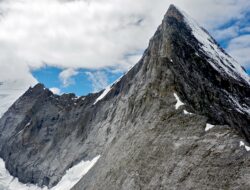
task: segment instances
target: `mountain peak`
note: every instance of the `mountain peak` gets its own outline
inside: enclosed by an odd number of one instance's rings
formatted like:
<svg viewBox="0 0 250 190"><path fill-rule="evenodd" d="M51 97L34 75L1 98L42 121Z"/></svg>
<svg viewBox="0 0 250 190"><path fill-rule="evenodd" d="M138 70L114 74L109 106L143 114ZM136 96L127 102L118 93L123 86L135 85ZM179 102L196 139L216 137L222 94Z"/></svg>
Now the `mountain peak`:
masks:
<svg viewBox="0 0 250 190"><path fill-rule="evenodd" d="M232 77L240 82L245 84L250 85L250 80L248 75L245 70L241 67L242 66L230 56L219 46L211 35L203 28L192 18L186 13L177 8L175 5L170 5L170 6L164 18L164 22L169 23L164 27L171 27L181 24L181 27L177 28L177 30L182 30L186 27L188 29L188 33L190 33L193 38L189 38L189 42L188 43L196 45L198 49L197 52L200 56L206 56L209 60L210 65L217 71L223 75L227 77ZM177 34L172 33L173 36Z"/></svg>
<svg viewBox="0 0 250 190"><path fill-rule="evenodd" d="M69 168L82 160L89 160L101 154L100 159L90 171L73 189L77 190L84 189L92 190L111 189L156 189L173 187L177 189L191 189L224 189L229 186L228 182L238 189L249 189L249 185L246 181L246 177L241 173L249 173L249 159L246 163L247 154L244 149L239 147L239 143L244 146L238 133L245 137L250 143L250 86L240 74L239 65L219 47L213 38L194 21L172 4L168 10L162 23L151 40L148 48L139 62L118 81L105 91L89 95L85 97L76 97L72 95L53 96L51 92L39 84L32 88L13 105L0 120L0 155L6 163L6 168L23 183L35 183L41 187L45 185L51 187L58 183ZM238 130L236 132L225 125ZM225 160L226 165L220 164ZM190 176L188 171L193 171ZM207 125L211 130L207 131Z"/></svg>
<svg viewBox="0 0 250 190"><path fill-rule="evenodd" d="M211 35L204 29L193 19L189 15L172 5L171 5L168 10L161 25L158 29L151 41L150 48L150 54L156 57L161 57L164 61L171 69L175 76L176 83L179 83L175 87L177 92L181 95L183 99L187 98L187 102L191 103L190 105L201 114L207 116L216 123L227 124L236 128L250 141L250 128L248 128L250 109L250 102L248 98L250 91L250 82L249 77L242 67L218 45ZM207 97L201 100L200 97ZM228 115L234 115L232 118ZM232 112L230 110L237 110Z"/></svg>
<svg viewBox="0 0 250 190"><path fill-rule="evenodd" d="M175 5L171 4L168 9L166 13L165 18L168 17L173 17L177 19L179 21L183 21L183 17L184 18L182 13Z"/></svg>
<svg viewBox="0 0 250 190"><path fill-rule="evenodd" d="M40 83L38 83L31 89L36 90L44 90L45 88L44 84Z"/></svg>

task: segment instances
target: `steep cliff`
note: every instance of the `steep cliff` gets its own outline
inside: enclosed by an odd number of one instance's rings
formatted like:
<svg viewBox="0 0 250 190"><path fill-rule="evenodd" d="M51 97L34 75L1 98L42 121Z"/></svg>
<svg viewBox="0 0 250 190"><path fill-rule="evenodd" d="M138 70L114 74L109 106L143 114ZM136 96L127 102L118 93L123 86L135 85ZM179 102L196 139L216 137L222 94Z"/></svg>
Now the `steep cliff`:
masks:
<svg viewBox="0 0 250 190"><path fill-rule="evenodd" d="M49 91L41 83L30 89L4 114L0 121L0 156L5 160L7 169L23 183L33 183L50 187L54 186L68 169L81 160L93 159L96 155L102 155L96 164L73 189L77 190L84 189L197 189L250 189L249 177L250 167L249 155L244 146L240 147L240 141L250 141L250 83L249 78L242 67L219 47L210 35L183 12L172 5L167 12L161 24L150 41L149 46L138 63L118 81L104 91L84 97L77 97L73 94L58 96ZM206 130L214 125L212 129Z"/></svg>

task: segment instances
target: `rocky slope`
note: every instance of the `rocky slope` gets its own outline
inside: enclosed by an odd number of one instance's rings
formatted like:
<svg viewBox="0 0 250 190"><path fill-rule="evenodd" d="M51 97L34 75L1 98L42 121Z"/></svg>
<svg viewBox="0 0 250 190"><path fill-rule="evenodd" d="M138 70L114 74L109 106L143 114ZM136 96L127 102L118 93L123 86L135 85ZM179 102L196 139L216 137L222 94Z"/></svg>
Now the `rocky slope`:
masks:
<svg viewBox="0 0 250 190"><path fill-rule="evenodd" d="M86 189L199 189L249 189L250 158L244 146L240 147L240 141L250 141L250 96L250 85L249 78L242 68L216 44L212 37L184 13L180 11L174 6L170 6L161 24L157 30L142 58L132 69L111 87L102 92L91 94L85 97L76 97L72 94L58 96L47 90L41 83L30 89L4 114L0 121L0 156L5 160L7 169L23 183L30 182L51 187L56 184L68 168L82 160L92 159L97 155L102 155L96 164L73 189L77 190ZM205 131L207 123L215 125L212 129ZM176 107L178 97L185 104Z"/></svg>

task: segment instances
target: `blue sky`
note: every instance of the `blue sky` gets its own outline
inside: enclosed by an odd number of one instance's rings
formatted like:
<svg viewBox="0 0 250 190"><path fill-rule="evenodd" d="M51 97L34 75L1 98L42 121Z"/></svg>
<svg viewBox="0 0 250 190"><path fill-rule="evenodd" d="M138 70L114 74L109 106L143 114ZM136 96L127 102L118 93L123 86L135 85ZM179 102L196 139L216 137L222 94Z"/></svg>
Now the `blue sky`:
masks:
<svg viewBox="0 0 250 190"><path fill-rule="evenodd" d="M250 35L250 29L246 30L244 30L244 29L249 27L250 23L250 12L247 12L242 19L233 19L220 26L213 31L209 31L217 41L220 45L221 47L227 51L227 49L231 41L232 40L236 37L242 37L240 36ZM231 28L235 28L230 36L230 32L228 32L228 36L224 38L216 37L215 31L221 31L230 29ZM250 66L244 65L244 67L249 75L250 75ZM235 58L233 55L231 56L234 58ZM229 52L230 54L230 51Z"/></svg>
<svg viewBox="0 0 250 190"><path fill-rule="evenodd" d="M45 66L39 69L32 71L32 75L40 82L44 84L49 88L56 88L60 89L60 93L70 93L72 92L79 96L81 95L85 95L89 93L98 91L104 88L105 84L107 85L112 83L124 74L124 72L120 71L111 72L113 70L109 68L96 70L90 69L79 69L76 74L69 79L71 80L70 85L64 86L60 78L60 74L64 70L56 67ZM250 30L243 30L250 25L250 12L245 14L244 18L238 19L232 19L209 31L218 42L222 48L227 49L232 39L250 34ZM97 88L93 83L93 79L89 76L89 72L93 74L93 77L97 77L98 72L104 76L104 80L103 78L100 79L107 82ZM132 55L136 55L140 56L144 50L136 51L134 53L130 53L126 56ZM224 31L228 31L226 35L221 38L220 33L224 34ZM245 67L245 68L250 75L250 67ZM99 80L95 82L100 82Z"/></svg>
<svg viewBox="0 0 250 190"><path fill-rule="evenodd" d="M0 24L0 82L8 82L10 88L19 89L23 92L38 82L44 83L48 87L59 93L66 93L73 92L79 95L85 95L90 92L95 92L104 88L109 84L113 82L138 61L143 51L147 48L149 40L155 32L170 4L174 4L186 12L208 30L227 52L250 72L250 0L153 0L83 0L75 1L67 0L63 1L59 0L13 0L9 1L3 0L0 4L1 19ZM21 96L18 92L15 97Z"/></svg>
<svg viewBox="0 0 250 190"><path fill-rule="evenodd" d="M71 81L68 86L63 85L61 80L59 76L63 69L48 66L38 70L34 70L32 73L35 78L40 82L44 84L48 88L55 88L55 87L60 89L61 93L74 93L78 96L86 95L92 92L94 92L98 91L102 89L101 87L95 87L93 84L93 80L90 78L89 73L93 73L93 77L98 77L94 74L98 72L101 73L106 77L102 80L106 80L107 85L112 83L124 74L123 72L111 72L107 69L97 70L82 69L78 70L78 74L72 77L71 76ZM99 82L101 81L96 81Z"/></svg>
<svg viewBox="0 0 250 190"><path fill-rule="evenodd" d="M233 19L218 27L214 30L211 30L210 32L220 45L225 49L227 48L231 40L236 37L240 36L249 35L250 33L250 29L246 30L243 30L249 27L250 23L250 12L244 15L244 18L240 19ZM216 36L216 32L218 33L221 31L227 31L227 35L223 36L225 37ZM231 29L233 30L230 30Z"/></svg>

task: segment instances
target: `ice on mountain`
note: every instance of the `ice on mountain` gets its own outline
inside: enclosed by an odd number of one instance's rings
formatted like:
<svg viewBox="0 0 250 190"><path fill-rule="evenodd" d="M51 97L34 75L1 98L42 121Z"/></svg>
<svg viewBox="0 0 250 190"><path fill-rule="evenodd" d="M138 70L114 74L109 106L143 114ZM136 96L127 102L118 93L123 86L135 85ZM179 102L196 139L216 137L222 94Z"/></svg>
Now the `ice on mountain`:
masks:
<svg viewBox="0 0 250 190"><path fill-rule="evenodd" d="M99 101L103 99L109 92L111 89L111 85L109 85L103 92L96 100L94 103L94 105Z"/></svg>
<svg viewBox="0 0 250 190"><path fill-rule="evenodd" d="M215 126L207 123L206 126L205 131L207 131L213 128Z"/></svg>
<svg viewBox="0 0 250 190"><path fill-rule="evenodd" d="M191 113L185 110L183 110L183 113L187 115L192 115L194 113Z"/></svg>
<svg viewBox="0 0 250 190"><path fill-rule="evenodd" d="M175 105L176 110L177 109L181 106L185 104L182 102L181 101L177 94L175 92L174 95L176 99L177 103Z"/></svg>
<svg viewBox="0 0 250 190"><path fill-rule="evenodd" d="M201 51L210 58L209 62L212 66L215 69L221 73L224 74L228 75L239 81L244 81L250 85L250 79L248 75L244 70L240 64L238 63L231 57L227 54L218 46L214 40L203 28L199 26L199 24L187 15L184 11L179 11L183 14L184 18L184 19L187 24L191 28L193 36L198 40L201 46Z"/></svg>
<svg viewBox="0 0 250 190"><path fill-rule="evenodd" d="M96 157L89 161L82 161L68 170L67 169L66 173L55 187L54 187L49 190L69 190L93 167L100 157L101 156L96 156ZM0 190L48 190L48 188L46 187L41 188L36 185L30 184L24 184L18 181L18 179L10 175L10 174L5 167L5 163L0 157Z"/></svg>
<svg viewBox="0 0 250 190"><path fill-rule="evenodd" d="M126 73L116 80L115 82L108 86L106 88L103 92L96 100L93 105L94 105L101 100L109 93L113 86L115 84L119 82L123 76L127 74L127 71Z"/></svg>
<svg viewBox="0 0 250 190"><path fill-rule="evenodd" d="M240 141L240 147L244 146L243 147L247 150L245 151L250 151L250 147L246 145L245 144L243 141Z"/></svg>
<svg viewBox="0 0 250 190"><path fill-rule="evenodd" d="M28 122L25 126L26 127L28 127L31 123L32 122Z"/></svg>
<svg viewBox="0 0 250 190"><path fill-rule="evenodd" d="M100 157L101 156L97 156L90 161L82 161L65 172L67 173L65 174L57 185L50 190L68 190L72 188L89 170L93 167Z"/></svg>
<svg viewBox="0 0 250 190"><path fill-rule="evenodd" d="M23 130L24 132L24 129L28 127L29 125L30 127L31 122L28 122L24 127L24 128L20 130L17 134L17 135L20 134Z"/></svg>
<svg viewBox="0 0 250 190"><path fill-rule="evenodd" d="M243 104L241 104L237 98L225 91L223 91L227 94L228 98L227 96L228 101L229 101L234 104L235 108L238 112L244 113L250 115L250 109L247 105Z"/></svg>

